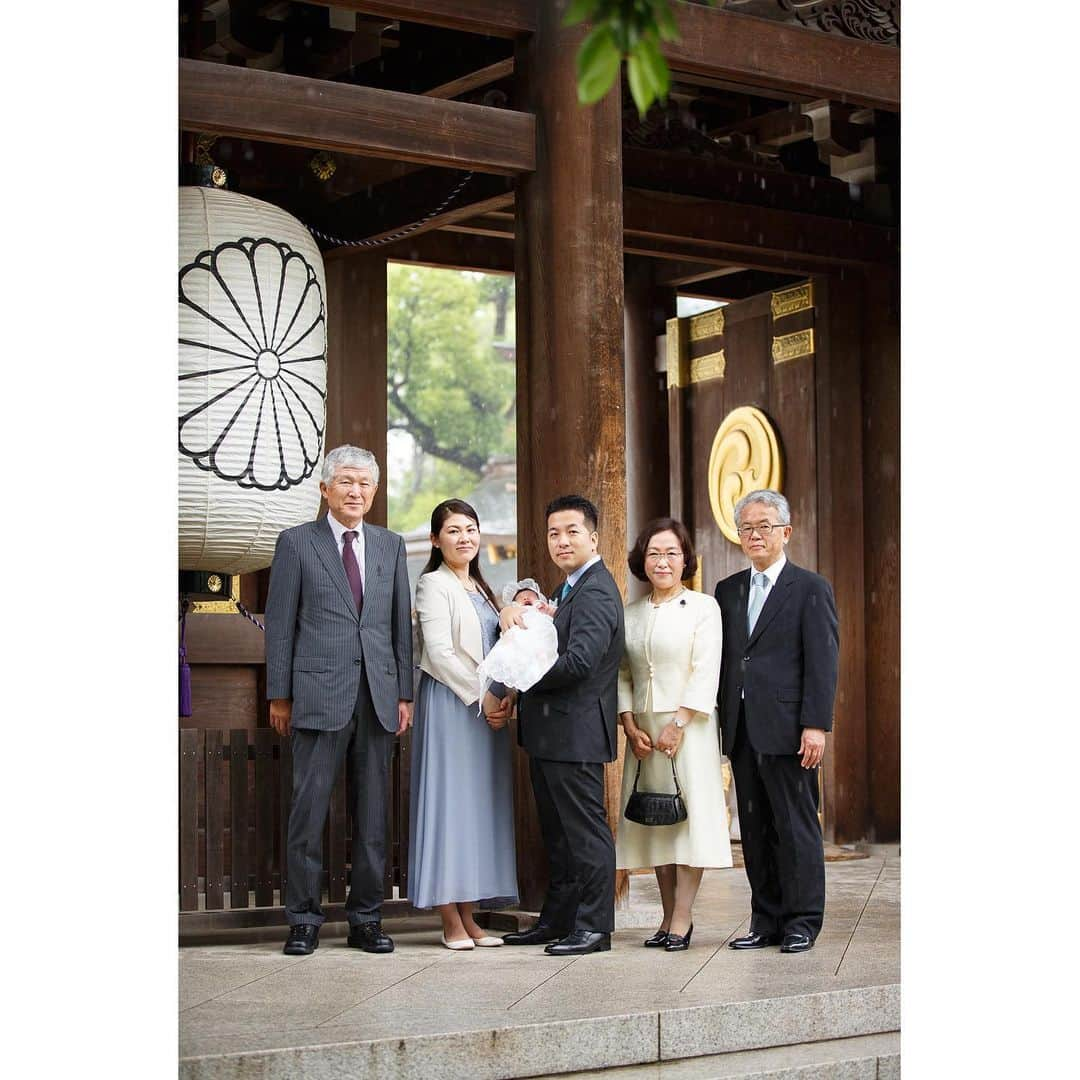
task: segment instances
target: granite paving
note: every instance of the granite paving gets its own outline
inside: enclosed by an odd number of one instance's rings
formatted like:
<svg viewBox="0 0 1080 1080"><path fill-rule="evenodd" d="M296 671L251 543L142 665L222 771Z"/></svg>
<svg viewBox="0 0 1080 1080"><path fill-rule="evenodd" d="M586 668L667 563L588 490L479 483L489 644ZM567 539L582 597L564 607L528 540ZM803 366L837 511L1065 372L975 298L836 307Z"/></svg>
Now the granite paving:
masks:
<svg viewBox="0 0 1080 1080"><path fill-rule="evenodd" d="M778 1073L788 1068L781 1047L835 1041L840 1046L899 1029L900 927L900 861L897 849L878 848L866 859L828 863L825 927L811 952L788 956L775 949L735 953L726 943L749 925L749 891L742 868L706 871L696 907L691 949L674 955L640 946L660 916L659 896L652 876L632 875L629 907L619 915L611 952L566 960L545 956L541 948L508 947L456 953L441 946L438 919L386 921L398 947L392 955L374 956L347 947L340 928L326 926L319 949L310 957L287 957L280 952L284 934L250 943L228 942L180 949L180 1071L187 1080L223 1080L228 1077L402 1076L491 1078L613 1068L661 1068L664 1062L721 1055L733 1070L739 1054L776 1053ZM855 1076L869 1064L825 1057L821 1067ZM709 1072L641 1072L639 1076L706 1076Z"/></svg>

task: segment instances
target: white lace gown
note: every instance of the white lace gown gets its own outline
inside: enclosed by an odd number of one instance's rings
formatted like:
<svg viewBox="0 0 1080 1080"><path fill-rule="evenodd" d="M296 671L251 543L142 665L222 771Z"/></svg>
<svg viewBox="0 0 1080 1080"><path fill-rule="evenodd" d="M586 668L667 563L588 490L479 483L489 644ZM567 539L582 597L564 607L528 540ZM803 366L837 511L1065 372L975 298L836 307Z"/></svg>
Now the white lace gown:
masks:
<svg viewBox="0 0 1080 1080"><path fill-rule="evenodd" d="M625 647L619 682L619 712L634 711L636 724L655 742L680 705L695 710L674 761L689 816L686 821L670 826L644 826L620 817L617 833L616 866L624 870L671 864L717 868L733 866L723 781L716 700L722 647L722 620L714 597L689 590L657 607L646 597L627 606L625 614ZM656 750L641 763L639 791L674 791L669 758ZM632 789L638 764L628 745L624 760L621 804L624 810Z"/></svg>

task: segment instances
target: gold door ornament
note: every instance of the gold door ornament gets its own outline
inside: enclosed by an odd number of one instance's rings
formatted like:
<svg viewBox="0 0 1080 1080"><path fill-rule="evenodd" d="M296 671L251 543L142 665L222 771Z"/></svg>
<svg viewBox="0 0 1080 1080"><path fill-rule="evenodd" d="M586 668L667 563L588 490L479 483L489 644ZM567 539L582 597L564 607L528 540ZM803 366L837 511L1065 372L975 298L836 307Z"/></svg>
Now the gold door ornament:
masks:
<svg viewBox="0 0 1080 1080"><path fill-rule="evenodd" d="M754 406L742 406L730 412L720 425L713 442L709 460L707 481L711 506L719 528L725 537L738 545L739 540L734 518L734 508L739 499L752 491L767 488L780 491L782 479L781 459L778 439L767 417Z"/></svg>
<svg viewBox="0 0 1080 1080"><path fill-rule="evenodd" d="M778 364L812 355L815 351L814 338L814 330L811 328L784 335L774 336L772 344L772 357L774 364Z"/></svg>

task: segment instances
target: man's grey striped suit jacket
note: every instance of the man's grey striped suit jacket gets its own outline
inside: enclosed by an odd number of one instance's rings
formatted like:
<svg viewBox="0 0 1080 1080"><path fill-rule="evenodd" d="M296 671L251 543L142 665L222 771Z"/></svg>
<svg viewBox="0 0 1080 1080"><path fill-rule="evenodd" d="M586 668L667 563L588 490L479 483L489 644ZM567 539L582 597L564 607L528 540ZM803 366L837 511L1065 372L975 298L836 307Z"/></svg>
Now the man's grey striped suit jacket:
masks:
<svg viewBox="0 0 1080 1080"><path fill-rule="evenodd" d="M268 699L292 698L292 727L313 730L339 730L350 722L359 692L361 673L365 671L376 715L386 731L397 731L397 701L413 699L411 603L403 537L383 528L364 523L365 567L363 612L359 618L335 538L325 517L283 531L278 538L271 570L266 609L266 662Z"/></svg>

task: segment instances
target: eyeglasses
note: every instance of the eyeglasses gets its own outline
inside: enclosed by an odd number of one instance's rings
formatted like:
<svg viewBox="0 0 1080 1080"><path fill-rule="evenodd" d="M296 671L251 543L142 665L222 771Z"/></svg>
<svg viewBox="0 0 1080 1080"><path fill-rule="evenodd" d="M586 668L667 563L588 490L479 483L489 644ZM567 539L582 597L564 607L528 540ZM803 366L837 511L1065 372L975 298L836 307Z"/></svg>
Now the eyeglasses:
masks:
<svg viewBox="0 0 1080 1080"><path fill-rule="evenodd" d="M645 561L657 562L663 559L670 563L685 560L682 551L676 550L662 551L650 550L645 553Z"/></svg>
<svg viewBox="0 0 1080 1080"><path fill-rule="evenodd" d="M768 539L774 529L782 529L788 526L781 524L762 523L757 525L750 525L748 524L739 526L738 533L742 538L748 538L756 531L760 534L763 539Z"/></svg>

